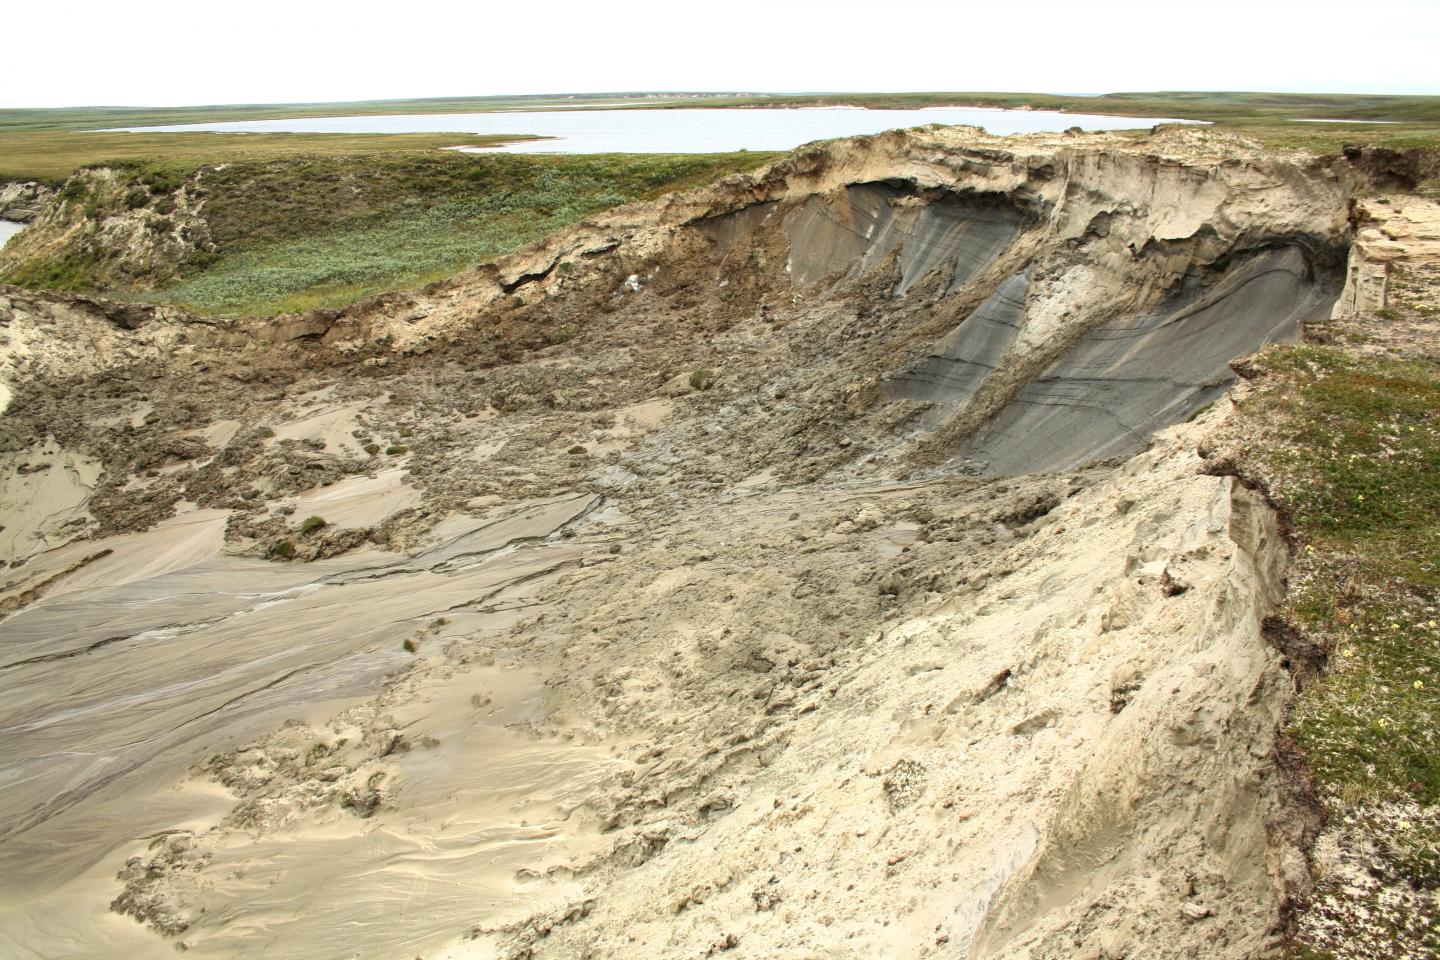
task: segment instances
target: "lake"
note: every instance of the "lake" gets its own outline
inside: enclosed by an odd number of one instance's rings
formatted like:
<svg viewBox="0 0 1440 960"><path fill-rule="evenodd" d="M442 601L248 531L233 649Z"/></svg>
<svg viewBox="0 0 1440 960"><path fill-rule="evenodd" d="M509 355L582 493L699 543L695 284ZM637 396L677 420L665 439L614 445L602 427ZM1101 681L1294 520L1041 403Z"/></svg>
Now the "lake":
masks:
<svg viewBox="0 0 1440 960"><path fill-rule="evenodd" d="M24 228L27 224L6 220L0 219L0 247L3 247L10 237L17 233Z"/></svg>
<svg viewBox="0 0 1440 960"><path fill-rule="evenodd" d="M124 128L129 131L173 131L329 133L430 133L533 134L556 139L516 143L498 149L520 153L710 153L740 150L785 151L810 141L852 136L935 123L977 125L994 134L1057 132L1075 126L1088 130L1141 129L1176 120L989 108L936 108L889 110L842 108L516 111L472 114L431 114L305 118L224 122Z"/></svg>

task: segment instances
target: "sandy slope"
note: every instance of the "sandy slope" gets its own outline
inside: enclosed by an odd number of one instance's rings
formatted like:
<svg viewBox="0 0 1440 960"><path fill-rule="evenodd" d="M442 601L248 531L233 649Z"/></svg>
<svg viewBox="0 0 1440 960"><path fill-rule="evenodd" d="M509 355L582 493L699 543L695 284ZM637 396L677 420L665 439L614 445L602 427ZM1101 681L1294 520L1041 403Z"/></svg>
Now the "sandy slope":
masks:
<svg viewBox="0 0 1440 960"><path fill-rule="evenodd" d="M34 466L5 486L7 565L0 573L0 951L7 955L285 957L965 956L974 957L1262 957L1279 937L1293 859L1267 824L1283 813L1270 745L1291 684L1260 630L1285 558L1267 510L1228 479L1206 476L1194 448L1225 415L1230 358L1295 334L1340 292L1351 174L1343 164L1261 155L1244 142L1188 130L1147 138L998 138L933 129L807 148L755 175L605 216L454 280L335 313L220 323L166 310L4 290L0 372L16 393L0 424L0 455Z"/></svg>
<svg viewBox="0 0 1440 960"><path fill-rule="evenodd" d="M1203 476L1193 449L1202 421L1108 476L957 486L950 482L735 496L728 505L648 528L583 520L563 549L594 560L494 596L488 612L450 611L444 627L408 620L422 651L379 695L326 718L322 702L303 711L314 718L212 759L169 796L213 803L216 776L241 801L217 823L200 817L149 845L125 871L125 907L179 936L195 956L231 956L266 943L286 957L556 955L687 955L727 943L749 956L1097 955L1250 956L1268 939L1277 909L1263 855L1277 790L1268 745L1291 684L1259 630L1284 555L1265 510L1228 480ZM137 802L132 794L81 814L92 831ZM298 635L319 630L298 610L286 618ZM333 930L347 929L364 950L333 942ZM628 545L620 555L596 548L618 536Z"/></svg>

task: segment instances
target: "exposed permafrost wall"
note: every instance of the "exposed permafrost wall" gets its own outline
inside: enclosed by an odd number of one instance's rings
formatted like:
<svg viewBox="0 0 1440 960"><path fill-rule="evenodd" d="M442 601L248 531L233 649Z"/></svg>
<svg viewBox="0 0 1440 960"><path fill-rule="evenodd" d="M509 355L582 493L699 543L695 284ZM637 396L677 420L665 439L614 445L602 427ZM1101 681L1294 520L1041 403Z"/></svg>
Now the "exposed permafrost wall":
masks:
<svg viewBox="0 0 1440 960"><path fill-rule="evenodd" d="M1031 273L1028 269L1009 278L960 325L935 344L933 351L921 361L898 373L886 386L891 398L935 403L942 414L971 399L987 376L997 369L1019 334Z"/></svg>
<svg viewBox="0 0 1440 960"><path fill-rule="evenodd" d="M858 354L828 357L867 405L921 403L911 433L890 435L909 464L999 475L1064 469L1141 450L1156 429L1180 421L1216 398L1233 380L1228 363L1270 342L1293 338L1306 322L1323 317L1340 291L1350 234L1347 206L1353 176L1341 161L1237 156L1233 143L1218 151L1204 131L1176 130L1134 144L1060 137L1007 140L959 131L929 130L831 143L804 149L759 174L732 178L698 192L612 211L492 265L412 294L380 297L351 308L253 324L204 322L141 332L186 344L237 345L303 335L342 349L426 350L472 328L488 311L527 308L554 312L554 330L573 330L589 315L668 290L687 289L680 307L716 300L741 319L783 305L881 318L885 336L842 344ZM887 410L886 424L908 419Z"/></svg>
<svg viewBox="0 0 1440 960"><path fill-rule="evenodd" d="M1216 161L1138 151L912 151L883 170L872 156L844 156L835 144L818 174L776 167L786 177L762 199L703 221L700 231L730 263L749 247L752 266L762 272L783 262L792 301L866 303L861 309L928 312L927 328L949 329L914 354L896 353L880 379L880 398L924 404L916 461L993 475L1069 469L1089 461L1135 453L1161 427L1180 421L1212 401L1234 382L1228 363L1271 342L1295 338L1305 323L1325 318L1340 291L1350 227L1344 214L1351 181L1347 169L1322 161ZM846 160L854 165L854 181L842 181Z"/></svg>
<svg viewBox="0 0 1440 960"><path fill-rule="evenodd" d="M935 272L940 273L944 292L952 292L970 282L1009 246L1021 229L1020 214L1004 202L985 204L945 194L931 198L885 184L858 184L829 195L810 197L784 223L791 251L786 269L795 285L801 286L839 277L853 279L880 267L894 255L900 273L890 295L903 297L915 283Z"/></svg>
<svg viewBox="0 0 1440 960"><path fill-rule="evenodd" d="M976 472L1003 474L1065 470L1094 459L1128 455L1142 448L1155 430L1181 420L1213 401L1235 382L1228 363L1269 343L1294 339L1304 323L1326 318L1334 289L1317 280L1303 252L1293 246L1252 255L1208 285L1199 284L1170 298L1157 310L1113 321L1083 334L1072 348L1026 385L962 450L957 461ZM965 384L971 396L980 385ZM977 319L972 316L959 330L963 331Z"/></svg>

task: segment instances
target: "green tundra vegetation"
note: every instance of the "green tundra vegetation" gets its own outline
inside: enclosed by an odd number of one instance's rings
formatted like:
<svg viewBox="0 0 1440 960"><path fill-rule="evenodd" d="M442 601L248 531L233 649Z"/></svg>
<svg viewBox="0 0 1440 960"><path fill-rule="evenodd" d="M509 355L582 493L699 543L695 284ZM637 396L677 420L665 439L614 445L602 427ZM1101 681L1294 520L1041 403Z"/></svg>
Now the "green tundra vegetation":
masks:
<svg viewBox="0 0 1440 960"><path fill-rule="evenodd" d="M610 206L652 198L760 165L770 158L763 154L622 156L618 155L550 156L432 152L316 157L229 165L206 176L207 216L219 252L203 268L159 293L164 298L213 315L269 313L342 306L368 294L424 284L510 252Z"/></svg>
<svg viewBox="0 0 1440 960"><path fill-rule="evenodd" d="M561 155L467 154L430 148L396 148L386 150L265 153L217 164L201 164L203 154L101 163L129 181L132 193L107 198L105 209L94 197L75 197L98 215L121 212L132 194L140 204L164 204L172 191L184 186L197 192L215 249L188 258L177 276L120 287L103 282L106 252L98 245L75 245L19 263L0 279L22 285L81 291L101 289L115 296L173 302L210 315L257 315L344 306L366 295L421 285L505 254L594 213L619 204L649 199L764 164L773 155L747 152L718 155ZM64 188L83 194L78 178Z"/></svg>
<svg viewBox="0 0 1440 960"><path fill-rule="evenodd" d="M1270 443L1255 451L1272 495L1305 545L1285 613L1311 635L1325 637L1333 659L1328 676L1303 697L1293 719L1295 734L1306 750L1318 786L1348 801L1412 799L1423 804L1440 804L1440 752L1434 724L1440 713L1440 477L1440 367L1433 360L1397 359L1316 346L1275 347L1260 358L1265 384L1262 403L1245 405L1265 420Z"/></svg>

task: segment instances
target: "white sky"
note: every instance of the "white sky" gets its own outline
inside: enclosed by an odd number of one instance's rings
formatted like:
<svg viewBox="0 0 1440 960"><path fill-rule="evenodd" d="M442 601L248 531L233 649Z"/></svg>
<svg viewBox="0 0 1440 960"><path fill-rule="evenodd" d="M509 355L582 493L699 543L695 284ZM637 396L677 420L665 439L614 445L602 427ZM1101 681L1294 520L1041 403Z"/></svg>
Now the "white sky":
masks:
<svg viewBox="0 0 1440 960"><path fill-rule="evenodd" d="M1193 0L1184 4L1155 0L968 2L731 0L715 3L546 0L497 4L427 0L238 1L82 0L54 6L0 52L0 106L175 105L381 99L413 97L632 90L873 91L937 90L1091 92L1134 90L1239 90L1440 93L1440 0L1385 0L1367 5L1326 0Z"/></svg>

